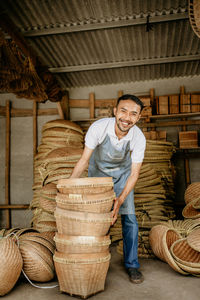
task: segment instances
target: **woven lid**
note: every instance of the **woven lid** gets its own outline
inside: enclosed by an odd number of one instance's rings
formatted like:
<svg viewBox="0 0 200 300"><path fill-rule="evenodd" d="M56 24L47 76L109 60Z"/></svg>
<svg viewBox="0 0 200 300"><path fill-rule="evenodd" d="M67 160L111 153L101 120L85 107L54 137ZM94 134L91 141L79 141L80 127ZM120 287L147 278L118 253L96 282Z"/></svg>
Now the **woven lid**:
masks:
<svg viewBox="0 0 200 300"><path fill-rule="evenodd" d="M45 157L45 161L51 161L55 162L60 160L60 161L64 160L68 158L69 162L71 159L71 161L75 159L79 159L81 157L83 150L84 149L76 149L68 147L61 147L63 148L58 148L53 150Z"/></svg>

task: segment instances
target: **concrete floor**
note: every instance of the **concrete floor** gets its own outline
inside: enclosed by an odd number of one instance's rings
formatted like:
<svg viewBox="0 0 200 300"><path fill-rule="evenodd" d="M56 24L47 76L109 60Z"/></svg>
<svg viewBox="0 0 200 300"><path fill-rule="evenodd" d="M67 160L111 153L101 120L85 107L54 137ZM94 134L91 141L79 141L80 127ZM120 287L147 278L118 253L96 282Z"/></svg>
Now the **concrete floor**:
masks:
<svg viewBox="0 0 200 300"><path fill-rule="evenodd" d="M116 247L112 245L111 250L112 258L106 281L105 291L88 298L94 300L132 300L170 300L200 300L200 278L189 276L184 276L176 272L167 264L156 259L141 259L140 261L141 267L145 280L142 284L137 285L133 284L129 281L128 276L124 270L121 254L120 256L116 251ZM59 291L59 287L52 289L40 289L32 287L22 276L14 288L8 295L3 297L7 300L11 299L14 300L58 300L77 299ZM43 284L44 286L56 284L55 280L54 282Z"/></svg>

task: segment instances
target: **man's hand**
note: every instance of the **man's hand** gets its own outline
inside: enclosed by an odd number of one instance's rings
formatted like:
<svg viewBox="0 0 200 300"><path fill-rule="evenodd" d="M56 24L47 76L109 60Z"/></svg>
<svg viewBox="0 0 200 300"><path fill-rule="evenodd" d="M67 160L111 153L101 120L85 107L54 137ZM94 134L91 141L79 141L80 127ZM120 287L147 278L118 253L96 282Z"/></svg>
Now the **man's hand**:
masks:
<svg viewBox="0 0 200 300"><path fill-rule="evenodd" d="M120 197L114 199L115 203L114 201L114 206L112 212L112 217L113 219L111 225L112 225L116 222L120 206L121 206L123 202L120 198Z"/></svg>

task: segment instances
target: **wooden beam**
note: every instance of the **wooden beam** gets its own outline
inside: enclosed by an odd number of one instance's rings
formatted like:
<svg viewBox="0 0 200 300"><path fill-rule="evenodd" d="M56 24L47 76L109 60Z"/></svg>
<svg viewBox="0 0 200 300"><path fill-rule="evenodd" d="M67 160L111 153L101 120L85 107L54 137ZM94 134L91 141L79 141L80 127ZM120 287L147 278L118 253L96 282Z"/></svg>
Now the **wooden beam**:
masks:
<svg viewBox="0 0 200 300"><path fill-rule="evenodd" d="M34 99L33 104L33 160L34 162L34 158L37 153L37 142L38 138L37 133L37 103Z"/></svg>
<svg viewBox="0 0 200 300"><path fill-rule="evenodd" d="M90 93L89 96L89 105L90 117L91 119L95 118L95 97L94 93Z"/></svg>
<svg viewBox="0 0 200 300"><path fill-rule="evenodd" d="M158 58L146 59L132 60L117 62L100 63L94 64L78 65L62 67L55 67L49 68L49 71L53 73L65 73L76 72L92 70L107 69L119 68L126 67L131 67L145 65L159 64L170 63L174 63L187 61L191 61L200 60L200 54L195 54L193 55L184 55L180 56L166 57L162 58L162 57Z"/></svg>
<svg viewBox="0 0 200 300"><path fill-rule="evenodd" d="M33 116L33 109L19 109L11 108L11 117L26 117ZM38 109L37 114L38 116L47 115L58 115L58 111L57 108L50 108L46 109ZM6 116L6 107L2 106L0 106L0 115L2 116Z"/></svg>
<svg viewBox="0 0 200 300"><path fill-rule="evenodd" d="M146 127L150 128L159 127L165 127L172 126L177 127L175 126L190 125L200 125L200 120L188 120L186 121L172 121L168 122L150 123L142 122L140 123L139 121L138 126L141 127Z"/></svg>
<svg viewBox="0 0 200 300"><path fill-rule="evenodd" d="M20 205L22 204L18 205L0 205L0 209L7 209L5 210L10 209L28 209L29 207L29 205L28 204Z"/></svg>
<svg viewBox="0 0 200 300"><path fill-rule="evenodd" d="M62 110L64 114L64 118L67 120L71 119L70 118L70 114L69 99L69 95L67 90L64 95L63 95L60 103L62 108Z"/></svg>
<svg viewBox="0 0 200 300"><path fill-rule="evenodd" d="M43 28L26 31L24 34L25 37L40 36L59 34L76 32L85 31L97 30L104 29L115 28L131 26L140 25L146 25L147 21L147 17L136 17L138 18L134 18L125 20L115 20L109 21L105 20L104 22L84 24L75 25L73 24L70 26L58 26L51 28ZM171 21L175 21L184 19L188 19L188 13L184 12L180 12L182 13L172 13L159 16L150 16L149 18L149 22L152 23L157 23Z"/></svg>
<svg viewBox="0 0 200 300"><path fill-rule="evenodd" d="M57 106L57 108L60 119L65 119L63 110L60 102L56 102Z"/></svg>
<svg viewBox="0 0 200 300"><path fill-rule="evenodd" d="M9 100L7 100L6 103L6 147L5 152L6 150L5 157L5 205L10 205L10 106L11 104ZM8 230L11 226L11 213L9 209L7 209L6 212L6 227Z"/></svg>

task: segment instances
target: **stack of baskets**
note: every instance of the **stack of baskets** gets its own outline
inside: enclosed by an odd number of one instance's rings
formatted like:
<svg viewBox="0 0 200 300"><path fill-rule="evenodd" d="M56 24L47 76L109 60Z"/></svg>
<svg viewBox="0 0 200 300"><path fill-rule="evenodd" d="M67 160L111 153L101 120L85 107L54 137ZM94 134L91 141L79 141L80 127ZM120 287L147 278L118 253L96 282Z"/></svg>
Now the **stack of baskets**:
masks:
<svg viewBox="0 0 200 300"><path fill-rule="evenodd" d="M59 179L69 178L74 167L81 156L83 149L83 130L76 124L67 120L53 120L44 124L42 130L42 137L40 146L38 148L38 152L34 159L34 185L33 183L34 196L30 206L32 207L34 218L33 216L32 222L33 226L41 232L46 231L56 231L56 226L55 219L53 214L55 209L56 204L55 197L57 192L56 185ZM87 175L86 171L83 175L83 177Z"/></svg>
<svg viewBox="0 0 200 300"><path fill-rule="evenodd" d="M54 238L57 250L54 255L54 261L60 288L60 290L71 295L77 295L86 298L91 295L104 290L105 281L109 265L110 257L109 249L110 239L108 233L111 223L111 210L115 196L113 189L113 185L112 178L108 177L104 178L97 178L92 178L60 179L57 185L58 193L56 197L56 203L57 205L55 213L56 222L58 231Z"/></svg>

